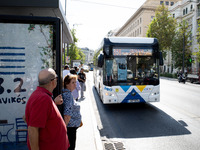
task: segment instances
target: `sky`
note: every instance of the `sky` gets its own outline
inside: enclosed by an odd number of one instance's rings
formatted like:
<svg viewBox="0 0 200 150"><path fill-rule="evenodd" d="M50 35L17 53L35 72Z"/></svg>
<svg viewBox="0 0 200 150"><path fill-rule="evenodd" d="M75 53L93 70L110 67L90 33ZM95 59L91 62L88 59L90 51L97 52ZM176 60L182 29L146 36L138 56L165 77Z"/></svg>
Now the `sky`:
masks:
<svg viewBox="0 0 200 150"><path fill-rule="evenodd" d="M123 26L126 22L137 10L146 0L67 0L66 4L66 17L69 24L70 29L75 29L76 31L76 36L78 39L77 47L82 48L87 47L92 50L96 50L99 46L104 37L105 37L110 30L113 30L118 29ZM65 0L61 0L61 4L65 2Z"/></svg>

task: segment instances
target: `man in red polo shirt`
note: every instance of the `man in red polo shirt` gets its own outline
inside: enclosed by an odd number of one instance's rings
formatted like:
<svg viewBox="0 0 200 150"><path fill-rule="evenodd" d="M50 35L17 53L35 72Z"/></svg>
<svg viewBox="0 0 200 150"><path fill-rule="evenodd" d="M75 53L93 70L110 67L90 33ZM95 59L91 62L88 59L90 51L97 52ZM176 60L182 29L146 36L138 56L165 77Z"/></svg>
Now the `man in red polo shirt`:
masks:
<svg viewBox="0 0 200 150"><path fill-rule="evenodd" d="M69 147L69 143L68 139L66 126L60 114L60 113L52 99L52 93L54 89L57 85L57 76L54 70L52 69L45 69L39 72L38 79L39 85L35 91L33 92L28 101L26 107L25 114L26 120L28 127L28 138L27 142L29 150L67 150Z"/></svg>

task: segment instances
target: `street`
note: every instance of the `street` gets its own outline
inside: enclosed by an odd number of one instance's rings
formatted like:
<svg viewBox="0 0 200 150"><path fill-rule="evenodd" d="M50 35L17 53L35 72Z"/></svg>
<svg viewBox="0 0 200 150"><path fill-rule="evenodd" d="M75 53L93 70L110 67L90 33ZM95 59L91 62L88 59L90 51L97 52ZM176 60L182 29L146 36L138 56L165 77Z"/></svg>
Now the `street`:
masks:
<svg viewBox="0 0 200 150"><path fill-rule="evenodd" d="M155 103L141 104L130 104L104 105L100 100L96 90L93 85L93 72L90 71L87 75L87 82L88 90L91 90L90 95L92 98L92 104L94 111L103 146L105 149L109 149L142 150L140 149L149 150L198 150L200 149L200 145L199 141L200 137L200 111L198 107L200 106L200 85L191 84L187 82L186 84L178 83L178 81L173 79L168 79L164 78L160 80L161 84L161 98L160 102Z"/></svg>

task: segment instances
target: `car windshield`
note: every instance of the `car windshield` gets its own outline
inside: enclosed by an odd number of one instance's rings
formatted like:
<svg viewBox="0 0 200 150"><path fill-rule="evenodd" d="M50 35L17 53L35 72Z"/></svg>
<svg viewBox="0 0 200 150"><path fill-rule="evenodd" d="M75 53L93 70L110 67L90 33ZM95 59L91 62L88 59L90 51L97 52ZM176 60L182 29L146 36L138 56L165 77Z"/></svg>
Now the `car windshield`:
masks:
<svg viewBox="0 0 200 150"><path fill-rule="evenodd" d="M158 75L158 65L155 60L154 57L145 57L139 56L141 57L133 56L129 56L125 57L115 57L111 59L107 59L105 60L104 71L104 84L107 85L157 85L159 84Z"/></svg>

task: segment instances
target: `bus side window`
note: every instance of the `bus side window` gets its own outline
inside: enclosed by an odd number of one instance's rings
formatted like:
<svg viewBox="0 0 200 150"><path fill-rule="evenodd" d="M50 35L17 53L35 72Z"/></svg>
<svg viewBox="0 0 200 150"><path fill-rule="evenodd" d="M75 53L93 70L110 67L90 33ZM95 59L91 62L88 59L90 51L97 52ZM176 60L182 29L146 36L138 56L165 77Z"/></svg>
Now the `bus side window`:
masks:
<svg viewBox="0 0 200 150"><path fill-rule="evenodd" d="M111 83L112 79L112 72L113 64L113 60L109 59L110 60L106 60L106 65L105 63L106 71L106 81L109 83L107 84Z"/></svg>

